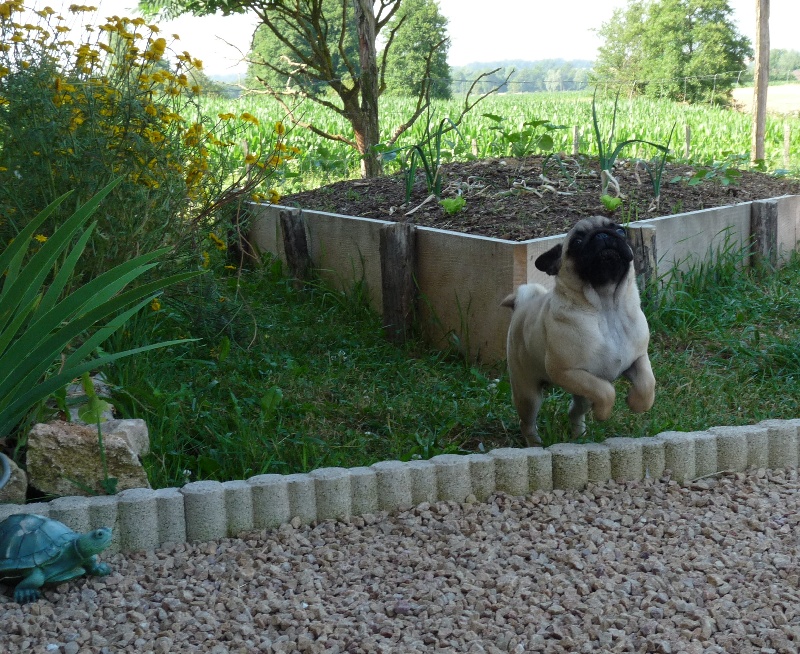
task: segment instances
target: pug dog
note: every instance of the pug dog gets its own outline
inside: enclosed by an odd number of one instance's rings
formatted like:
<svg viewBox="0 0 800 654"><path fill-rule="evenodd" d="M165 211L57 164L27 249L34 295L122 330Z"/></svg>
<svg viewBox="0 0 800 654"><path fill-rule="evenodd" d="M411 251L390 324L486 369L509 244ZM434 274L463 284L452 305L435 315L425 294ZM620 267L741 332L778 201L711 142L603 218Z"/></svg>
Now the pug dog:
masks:
<svg viewBox="0 0 800 654"><path fill-rule="evenodd" d="M580 437L585 431L585 416L591 409L596 420L608 420L615 402L614 381L622 375L632 382L626 404L636 413L648 411L654 403L655 381L648 355L649 327L642 311L633 265L633 254L624 228L607 217L595 216L580 220L569 232L563 242L538 257L535 264L538 269L556 278L554 290L548 291L539 284L524 284L501 303L513 310L507 341L507 355L513 400L520 418L522 434L530 446L541 445L536 423L547 385L559 385L573 396L568 413L573 437Z"/></svg>

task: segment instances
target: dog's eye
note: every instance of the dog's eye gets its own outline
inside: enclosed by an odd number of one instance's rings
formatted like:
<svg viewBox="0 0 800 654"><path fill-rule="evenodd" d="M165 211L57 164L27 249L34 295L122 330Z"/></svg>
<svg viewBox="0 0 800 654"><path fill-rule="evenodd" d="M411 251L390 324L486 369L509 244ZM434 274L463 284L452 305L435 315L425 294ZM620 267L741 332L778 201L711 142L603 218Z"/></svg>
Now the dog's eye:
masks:
<svg viewBox="0 0 800 654"><path fill-rule="evenodd" d="M625 236L626 234L626 232L624 228L620 227L615 231L621 236Z"/></svg>
<svg viewBox="0 0 800 654"><path fill-rule="evenodd" d="M582 244L583 239L581 237L577 237L572 240L573 245L578 246Z"/></svg>

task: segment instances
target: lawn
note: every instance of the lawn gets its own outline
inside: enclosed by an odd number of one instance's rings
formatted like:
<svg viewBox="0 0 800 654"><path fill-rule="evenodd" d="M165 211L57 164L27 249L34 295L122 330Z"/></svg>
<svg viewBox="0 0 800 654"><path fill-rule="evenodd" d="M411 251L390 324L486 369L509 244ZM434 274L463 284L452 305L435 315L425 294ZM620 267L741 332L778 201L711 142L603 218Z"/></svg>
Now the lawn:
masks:
<svg viewBox="0 0 800 654"><path fill-rule="evenodd" d="M361 288L342 294L315 283L298 288L286 278L278 263L271 262L225 278L207 276L188 291L164 297L160 309L141 315L110 347L181 337L201 339L165 350L156 350L109 367L107 374L116 387L115 402L126 416L145 418L151 431L152 453L145 462L154 487L173 486L197 479L239 479L267 472L294 473L325 466L355 467L389 459L426 458L444 452L478 452L501 446L523 446L504 368L479 368L468 364L454 352L433 350L419 340L398 348L383 339L379 317L368 308ZM646 436L666 430L697 430L716 425L749 424L768 417L797 418L800 386L800 258L777 271L745 271L736 266L737 253L731 253L714 269L701 268L666 281L663 293L647 293L643 303L652 330L651 358L658 384L655 407L647 414L633 416L624 404L625 382L618 382L618 402L612 419L603 424L589 419L587 439L596 441L615 435ZM567 439L567 396L553 389L539 418L546 444Z"/></svg>

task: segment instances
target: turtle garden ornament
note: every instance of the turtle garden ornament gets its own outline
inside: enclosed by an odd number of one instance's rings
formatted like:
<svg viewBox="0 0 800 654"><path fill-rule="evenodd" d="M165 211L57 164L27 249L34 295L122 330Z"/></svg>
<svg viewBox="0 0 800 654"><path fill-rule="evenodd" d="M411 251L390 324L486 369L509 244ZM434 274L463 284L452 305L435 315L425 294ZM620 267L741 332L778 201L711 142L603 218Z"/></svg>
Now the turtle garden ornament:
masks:
<svg viewBox="0 0 800 654"><path fill-rule="evenodd" d="M87 574L102 576L111 573L108 564L97 562L97 554L109 546L112 536L112 529L105 527L81 534L75 532L59 521L35 514L13 514L0 523L0 580L11 579L21 579L14 590L14 599L19 605L36 601L39 597L39 589L45 584L57 584Z"/></svg>

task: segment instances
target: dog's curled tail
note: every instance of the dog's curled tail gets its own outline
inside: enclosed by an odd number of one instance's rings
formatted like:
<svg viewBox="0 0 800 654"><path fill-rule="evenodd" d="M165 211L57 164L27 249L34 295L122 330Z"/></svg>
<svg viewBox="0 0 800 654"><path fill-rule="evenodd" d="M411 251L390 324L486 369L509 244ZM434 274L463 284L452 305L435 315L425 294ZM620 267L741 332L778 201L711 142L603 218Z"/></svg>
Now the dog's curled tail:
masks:
<svg viewBox="0 0 800 654"><path fill-rule="evenodd" d="M509 295L501 302L501 306L510 307L512 310L529 299L547 293L547 290L542 285L534 283L520 285L515 291L515 292Z"/></svg>

